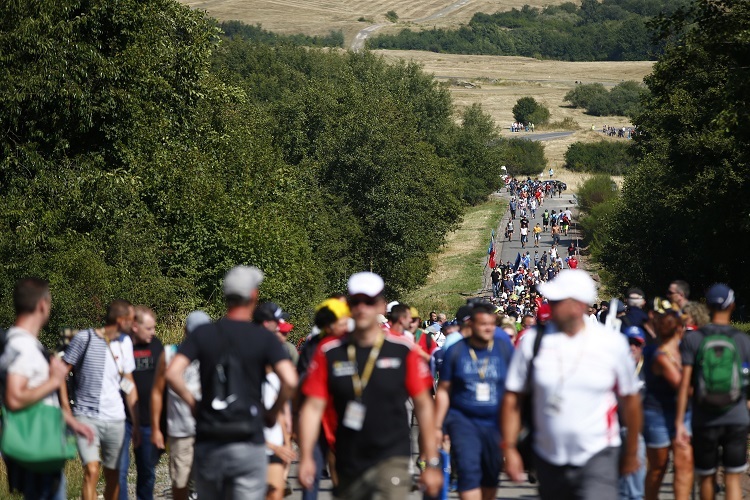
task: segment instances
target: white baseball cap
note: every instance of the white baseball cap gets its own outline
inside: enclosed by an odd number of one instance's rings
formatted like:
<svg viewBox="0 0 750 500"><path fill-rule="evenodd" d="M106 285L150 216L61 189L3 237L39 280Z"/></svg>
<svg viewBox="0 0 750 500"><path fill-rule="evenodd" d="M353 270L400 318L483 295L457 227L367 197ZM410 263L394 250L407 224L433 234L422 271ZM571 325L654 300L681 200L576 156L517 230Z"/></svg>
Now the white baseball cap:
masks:
<svg viewBox="0 0 750 500"><path fill-rule="evenodd" d="M567 299L573 299L590 305L596 301L597 295L596 285L593 280L586 271L575 269L567 269L560 272L555 278L548 282L539 284L537 288L542 295L550 301L559 301Z"/></svg>
<svg viewBox="0 0 750 500"><path fill-rule="evenodd" d="M238 296L245 299L249 299L253 290L257 289L264 279L264 275L262 271L256 267L252 266L236 266L228 271L224 278L223 289L224 296Z"/></svg>
<svg viewBox="0 0 750 500"><path fill-rule="evenodd" d="M349 296L358 295L365 295L371 297L376 297L383 293L384 289L384 280L378 275L371 272L360 272L354 274L349 278L347 286Z"/></svg>

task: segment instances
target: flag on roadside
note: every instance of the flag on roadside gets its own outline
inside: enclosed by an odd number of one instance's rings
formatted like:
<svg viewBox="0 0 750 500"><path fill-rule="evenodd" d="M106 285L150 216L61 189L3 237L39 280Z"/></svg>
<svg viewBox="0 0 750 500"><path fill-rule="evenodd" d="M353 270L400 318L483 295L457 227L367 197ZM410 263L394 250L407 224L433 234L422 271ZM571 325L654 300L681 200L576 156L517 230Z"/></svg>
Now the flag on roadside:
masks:
<svg viewBox="0 0 750 500"><path fill-rule="evenodd" d="M518 253L514 264L514 271L517 271L521 263L521 255L522 254Z"/></svg>

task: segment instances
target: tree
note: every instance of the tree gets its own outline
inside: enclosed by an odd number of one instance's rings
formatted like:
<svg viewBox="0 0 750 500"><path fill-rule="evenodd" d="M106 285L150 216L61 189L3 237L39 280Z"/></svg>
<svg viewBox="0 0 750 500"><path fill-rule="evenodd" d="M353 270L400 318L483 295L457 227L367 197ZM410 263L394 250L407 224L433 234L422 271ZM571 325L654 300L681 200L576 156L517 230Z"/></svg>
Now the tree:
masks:
<svg viewBox="0 0 750 500"><path fill-rule="evenodd" d="M750 186L750 112L747 105L750 100L750 80L747 73L747 62L750 58L750 4L741 0L696 0L691 8L660 22L661 38L669 42L665 53L654 66L653 74L645 80L650 92L643 103L643 111L635 120L640 132L635 142L637 166L625 179L621 199L604 225L606 233L600 259L611 276L611 284L616 287L642 285L647 293L661 293L671 279L686 279L698 294L713 282L726 281L745 301L750 295L750 268L746 250L728 251L728 243L750 241L750 198L738 194L746 192Z"/></svg>
<svg viewBox="0 0 750 500"><path fill-rule="evenodd" d="M532 97L523 97L517 101L512 110L515 120L521 123L527 124L531 122L536 125L545 124L549 121L550 113L548 108L540 104Z"/></svg>
<svg viewBox="0 0 750 500"><path fill-rule="evenodd" d="M563 101L570 103L571 106L575 108L589 108L593 99L598 96L607 94L607 91L602 83L594 83L592 84L582 84L578 85L564 96Z"/></svg>

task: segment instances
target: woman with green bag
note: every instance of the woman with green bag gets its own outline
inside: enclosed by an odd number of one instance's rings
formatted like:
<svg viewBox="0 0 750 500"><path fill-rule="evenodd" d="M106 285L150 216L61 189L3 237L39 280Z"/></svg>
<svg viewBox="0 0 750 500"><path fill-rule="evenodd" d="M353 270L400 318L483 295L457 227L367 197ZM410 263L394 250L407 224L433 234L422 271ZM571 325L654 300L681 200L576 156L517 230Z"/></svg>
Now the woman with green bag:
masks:
<svg viewBox="0 0 750 500"><path fill-rule="evenodd" d="M2 430L0 437L0 448L8 469L9 490L22 492L26 499L66 499L65 480L62 470L66 460L75 457L75 441L70 441L68 429L93 441L93 433L90 428L80 423L71 416L64 416L60 409L58 390L65 381L67 366L55 356L50 357L38 339L39 333L48 321L51 305L51 296L48 282L34 278L19 280L14 289L15 324L6 333L5 345L0 361L0 369L4 382Z"/></svg>

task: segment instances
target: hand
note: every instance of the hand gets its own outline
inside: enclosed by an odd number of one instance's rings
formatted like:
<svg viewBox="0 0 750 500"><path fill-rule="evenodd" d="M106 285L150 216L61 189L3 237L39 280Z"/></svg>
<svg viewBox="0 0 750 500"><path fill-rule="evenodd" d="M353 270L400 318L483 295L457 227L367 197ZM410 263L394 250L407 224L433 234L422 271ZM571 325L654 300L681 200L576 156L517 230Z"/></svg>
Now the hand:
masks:
<svg viewBox="0 0 750 500"><path fill-rule="evenodd" d="M526 478L524 472L524 465L519 452L515 447L510 447L504 451L505 465L505 470L512 481L518 483L523 482Z"/></svg>
<svg viewBox="0 0 750 500"><path fill-rule="evenodd" d="M683 422L680 422L676 424L675 443L680 446L686 446L690 445L690 436Z"/></svg>
<svg viewBox="0 0 750 500"><path fill-rule="evenodd" d="M151 442L157 449L162 450L166 449L165 445L164 436L160 429L152 429Z"/></svg>
<svg viewBox="0 0 750 500"><path fill-rule="evenodd" d="M89 445L93 443L94 437L94 432L92 428L76 420L70 427L72 431L81 436L87 439Z"/></svg>
<svg viewBox="0 0 750 500"><path fill-rule="evenodd" d="M626 476L635 473L640 468L640 463L637 457L636 453L627 453L622 456L620 463L620 476Z"/></svg>
<svg viewBox="0 0 750 500"><path fill-rule="evenodd" d="M54 380L60 385L64 383L65 379L68 374L68 369L66 364L60 359L56 356L54 356L50 359L49 368L49 378Z"/></svg>
<svg viewBox="0 0 750 500"><path fill-rule="evenodd" d="M295 451L289 446L276 446L272 449L277 456L282 459L285 464L289 464L293 461L297 459L297 455Z"/></svg>
<svg viewBox="0 0 750 500"><path fill-rule="evenodd" d="M309 490L313 487L316 478L317 470L316 463L312 457L308 458L303 458L299 461L298 473L299 483L304 489Z"/></svg>
<svg viewBox="0 0 750 500"><path fill-rule="evenodd" d="M442 431L443 430L439 428L437 429L436 430L436 441L438 449L442 448L443 443L444 439L444 435Z"/></svg>
<svg viewBox="0 0 750 500"><path fill-rule="evenodd" d="M132 438L133 448L135 449L140 447L141 443L141 435L140 430L138 426L133 425L132 430Z"/></svg>
<svg viewBox="0 0 750 500"><path fill-rule="evenodd" d="M422 485L427 496L436 497L440 492L443 486L443 473L441 469L428 467L421 473L419 481L421 485Z"/></svg>

